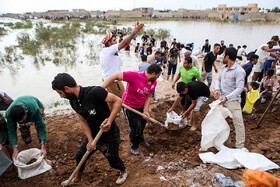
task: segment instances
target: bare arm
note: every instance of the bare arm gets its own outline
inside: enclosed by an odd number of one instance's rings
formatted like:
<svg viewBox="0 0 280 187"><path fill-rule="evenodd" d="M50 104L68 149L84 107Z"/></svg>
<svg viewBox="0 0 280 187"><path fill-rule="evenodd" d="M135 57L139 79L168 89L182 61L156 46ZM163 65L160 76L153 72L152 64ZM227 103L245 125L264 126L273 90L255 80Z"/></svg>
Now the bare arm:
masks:
<svg viewBox="0 0 280 187"><path fill-rule="evenodd" d="M218 71L216 67L215 63L214 61L213 66L216 73L218 72Z"/></svg>
<svg viewBox="0 0 280 187"><path fill-rule="evenodd" d="M172 85L173 90L175 86L175 84L181 77L180 73L178 73L173 84Z"/></svg>
<svg viewBox="0 0 280 187"><path fill-rule="evenodd" d="M119 42L118 49L119 50L120 50L127 46L129 43L130 45L130 43L133 38L144 26L144 24L142 23L138 25L137 24L136 22L135 27L134 29L129 36L124 39L120 44Z"/></svg>
<svg viewBox="0 0 280 187"><path fill-rule="evenodd" d="M266 50L264 51L271 52L280 51L280 49L271 49L267 46L264 46L260 49Z"/></svg>
<svg viewBox="0 0 280 187"><path fill-rule="evenodd" d="M203 79L201 78L199 79L198 80L198 81L203 82Z"/></svg>
<svg viewBox="0 0 280 187"><path fill-rule="evenodd" d="M120 110L121 109L122 101L120 98L113 94L109 93L108 92L107 98L106 96L105 102L109 103L113 103L113 107L110 115L108 118L107 123L104 123L106 124L100 126L101 129L105 132L107 132L109 129L110 131L111 125L117 114Z"/></svg>
<svg viewBox="0 0 280 187"><path fill-rule="evenodd" d="M0 95L1 100L2 99L5 104L10 105L11 103L11 101L7 98L1 94Z"/></svg>
<svg viewBox="0 0 280 187"><path fill-rule="evenodd" d="M205 76L206 72L205 65L205 60L203 60L202 63L203 76Z"/></svg>
<svg viewBox="0 0 280 187"><path fill-rule="evenodd" d="M184 97L181 97L180 94L174 102L172 106L168 111L169 112L173 111L175 108L179 103L182 99Z"/></svg>
<svg viewBox="0 0 280 187"><path fill-rule="evenodd" d="M183 118L186 118L187 114L192 111L195 107L197 103L197 100L192 100L192 104L191 105L182 115Z"/></svg>
<svg viewBox="0 0 280 187"><path fill-rule="evenodd" d="M105 79L103 83L102 82L101 87L106 88L110 85L116 80L123 80L123 72L119 72L119 73L112 74L112 75Z"/></svg>
<svg viewBox="0 0 280 187"><path fill-rule="evenodd" d="M89 126L85 119L79 114L78 115L78 116L80 119L83 130L89 142L93 141L93 139L90 127Z"/></svg>
<svg viewBox="0 0 280 187"><path fill-rule="evenodd" d="M148 116L149 119L150 116L149 111L149 107L152 100L152 96L153 95L149 94L146 99L143 110L143 113L147 116ZM147 118L143 118L146 119L147 119Z"/></svg>

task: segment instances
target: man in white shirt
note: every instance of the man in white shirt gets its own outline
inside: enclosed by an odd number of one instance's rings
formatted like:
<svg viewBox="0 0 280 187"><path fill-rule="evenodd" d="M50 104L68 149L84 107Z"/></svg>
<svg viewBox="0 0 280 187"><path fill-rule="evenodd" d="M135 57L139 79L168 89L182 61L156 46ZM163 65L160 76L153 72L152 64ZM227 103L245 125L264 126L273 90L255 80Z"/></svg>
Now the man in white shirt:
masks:
<svg viewBox="0 0 280 187"><path fill-rule="evenodd" d="M243 56L247 56L246 51L247 46L245 45L243 45L242 48L239 49L237 53L237 58L241 60L243 60L242 56L245 55Z"/></svg>
<svg viewBox="0 0 280 187"><path fill-rule="evenodd" d="M256 81L258 77L262 71L263 70L265 61L268 59L271 52L280 51L280 49L272 49L275 43L274 41L270 41L266 44L264 44L257 49L256 53L259 57L259 59L256 65L254 66L253 71L252 81Z"/></svg>
<svg viewBox="0 0 280 187"><path fill-rule="evenodd" d="M100 60L102 67L102 80L104 81L106 78L115 73L121 72L119 56L118 55L118 51L119 51L127 46L131 41L136 34L144 27L143 23L140 24L137 22L134 29L131 33L131 34L118 44L116 38L112 33L108 33L101 42L105 45L103 48L100 55ZM121 98L123 94L124 90L124 86L122 82L123 81L116 81L107 88L107 91L116 95ZM112 105L109 105L109 108L112 109Z"/></svg>

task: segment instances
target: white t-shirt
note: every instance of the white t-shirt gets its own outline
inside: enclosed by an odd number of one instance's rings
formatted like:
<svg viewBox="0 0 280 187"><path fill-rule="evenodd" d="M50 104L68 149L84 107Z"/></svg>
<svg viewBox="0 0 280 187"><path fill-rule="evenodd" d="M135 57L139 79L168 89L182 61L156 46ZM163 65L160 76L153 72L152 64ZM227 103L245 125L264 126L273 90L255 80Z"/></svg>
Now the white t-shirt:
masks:
<svg viewBox="0 0 280 187"><path fill-rule="evenodd" d="M121 72L120 63L119 57L117 51L118 53L118 44L116 44L109 47L104 47L101 52L100 57L100 61L102 68L102 75L101 75L103 80L104 80L111 75L115 73L117 73Z"/></svg>
<svg viewBox="0 0 280 187"><path fill-rule="evenodd" d="M199 61L198 63L198 58L196 56L192 55L190 56L192 59L192 65L195 67L199 70L200 68Z"/></svg>
<svg viewBox="0 0 280 187"><path fill-rule="evenodd" d="M264 62L268 59L270 52L268 52L262 49L262 47L267 46L268 48L268 44L264 44L260 46L257 50L255 54L259 56L258 62L262 62L260 63L264 64Z"/></svg>
<svg viewBox="0 0 280 187"><path fill-rule="evenodd" d="M237 56L242 56L242 54L246 52L246 48L245 50L243 47L239 49L237 53Z"/></svg>
<svg viewBox="0 0 280 187"><path fill-rule="evenodd" d="M188 51L184 48L182 48L181 53L184 60L185 57L185 53Z"/></svg>
<svg viewBox="0 0 280 187"><path fill-rule="evenodd" d="M270 52L268 52L262 49L261 48L265 46L268 46L268 44L264 44L260 46L257 50L255 54L259 56L259 58L257 64L255 65L254 66L252 71L255 72L261 72L263 68L265 61L268 59Z"/></svg>
<svg viewBox="0 0 280 187"><path fill-rule="evenodd" d="M272 49L280 49L280 46L278 45L275 46L274 45ZM275 60L275 58L270 56L269 56L268 60ZM272 54L276 56L277 53L280 53L277 51L275 52L271 52Z"/></svg>

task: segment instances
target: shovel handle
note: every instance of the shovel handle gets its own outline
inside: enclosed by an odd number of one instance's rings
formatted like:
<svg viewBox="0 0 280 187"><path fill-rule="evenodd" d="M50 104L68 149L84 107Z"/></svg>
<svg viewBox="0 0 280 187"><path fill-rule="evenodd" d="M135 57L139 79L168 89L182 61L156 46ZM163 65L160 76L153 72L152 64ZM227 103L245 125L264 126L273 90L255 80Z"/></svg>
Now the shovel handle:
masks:
<svg viewBox="0 0 280 187"><path fill-rule="evenodd" d="M150 121L159 125L160 125L160 126L165 128L164 124L160 123L160 122L150 117L148 118L146 115L128 106L123 103L122 102L122 106L125 108L126 108L131 111L143 117L145 117L149 119L147 120L151 120Z"/></svg>
<svg viewBox="0 0 280 187"><path fill-rule="evenodd" d="M69 184L72 180L81 167L83 163L84 163L90 152L91 151L87 151L82 158L78 165L73 172L70 177L65 183L64 186L68 186ZM91 144L93 146L95 146L97 142L100 138L103 133L102 129L101 128Z"/></svg>

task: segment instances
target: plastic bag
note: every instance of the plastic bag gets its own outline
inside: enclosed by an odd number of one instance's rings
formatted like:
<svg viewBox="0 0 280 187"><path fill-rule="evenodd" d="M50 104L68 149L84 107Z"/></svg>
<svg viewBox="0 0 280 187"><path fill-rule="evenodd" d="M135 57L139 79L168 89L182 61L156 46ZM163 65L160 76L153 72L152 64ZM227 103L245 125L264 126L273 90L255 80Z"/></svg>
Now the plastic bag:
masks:
<svg viewBox="0 0 280 187"><path fill-rule="evenodd" d="M228 124L225 119L228 116L232 118L232 115L230 111L226 108L225 108L221 105L219 105L220 101L219 100L215 101L210 104L209 105L211 109L207 114L203 121L202 122L202 131L201 146L200 151L205 151L209 148L214 146L217 150L221 150L224 146L224 142L228 139L230 132L230 128Z"/></svg>
<svg viewBox="0 0 280 187"><path fill-rule="evenodd" d="M0 152L0 177L6 169L12 164L12 162L5 154L1 149Z"/></svg>
<svg viewBox="0 0 280 187"><path fill-rule="evenodd" d="M217 153L218 154L214 154L211 152L203 153L199 154L200 159L205 163L212 163L217 164L225 168L230 169L234 169L238 168L243 167L250 169L268 170L275 169L279 169L279 166L268 159L264 156L260 154L256 153L250 153L246 148L238 149L233 149L225 147L224 148Z"/></svg>
<svg viewBox="0 0 280 187"><path fill-rule="evenodd" d="M244 171L243 176L243 182L245 186L258 186L275 187L280 187L280 178L278 178L269 173L268 173L264 171L254 170L248 169Z"/></svg>
<svg viewBox="0 0 280 187"><path fill-rule="evenodd" d="M35 148L32 148L27 150L21 151L18 155L17 160L14 160L14 164L18 169L18 175L20 179L25 179L38 175L47 171L51 169L52 167L46 163L43 156L40 155L41 151L39 149ZM36 161L30 164L27 164L28 162L32 160L32 159L36 159Z"/></svg>
<svg viewBox="0 0 280 187"><path fill-rule="evenodd" d="M165 127L168 128L169 123L171 124L175 124L179 126L177 127L181 129L187 126L187 122L184 118L183 120L182 117L175 112L173 111L171 112L167 112L167 117L165 121Z"/></svg>
<svg viewBox="0 0 280 187"><path fill-rule="evenodd" d="M248 92L246 96L246 102L244 107L243 108L242 112L249 114L253 113L252 112L253 107L255 102L260 98L260 94L258 90L252 90Z"/></svg>

